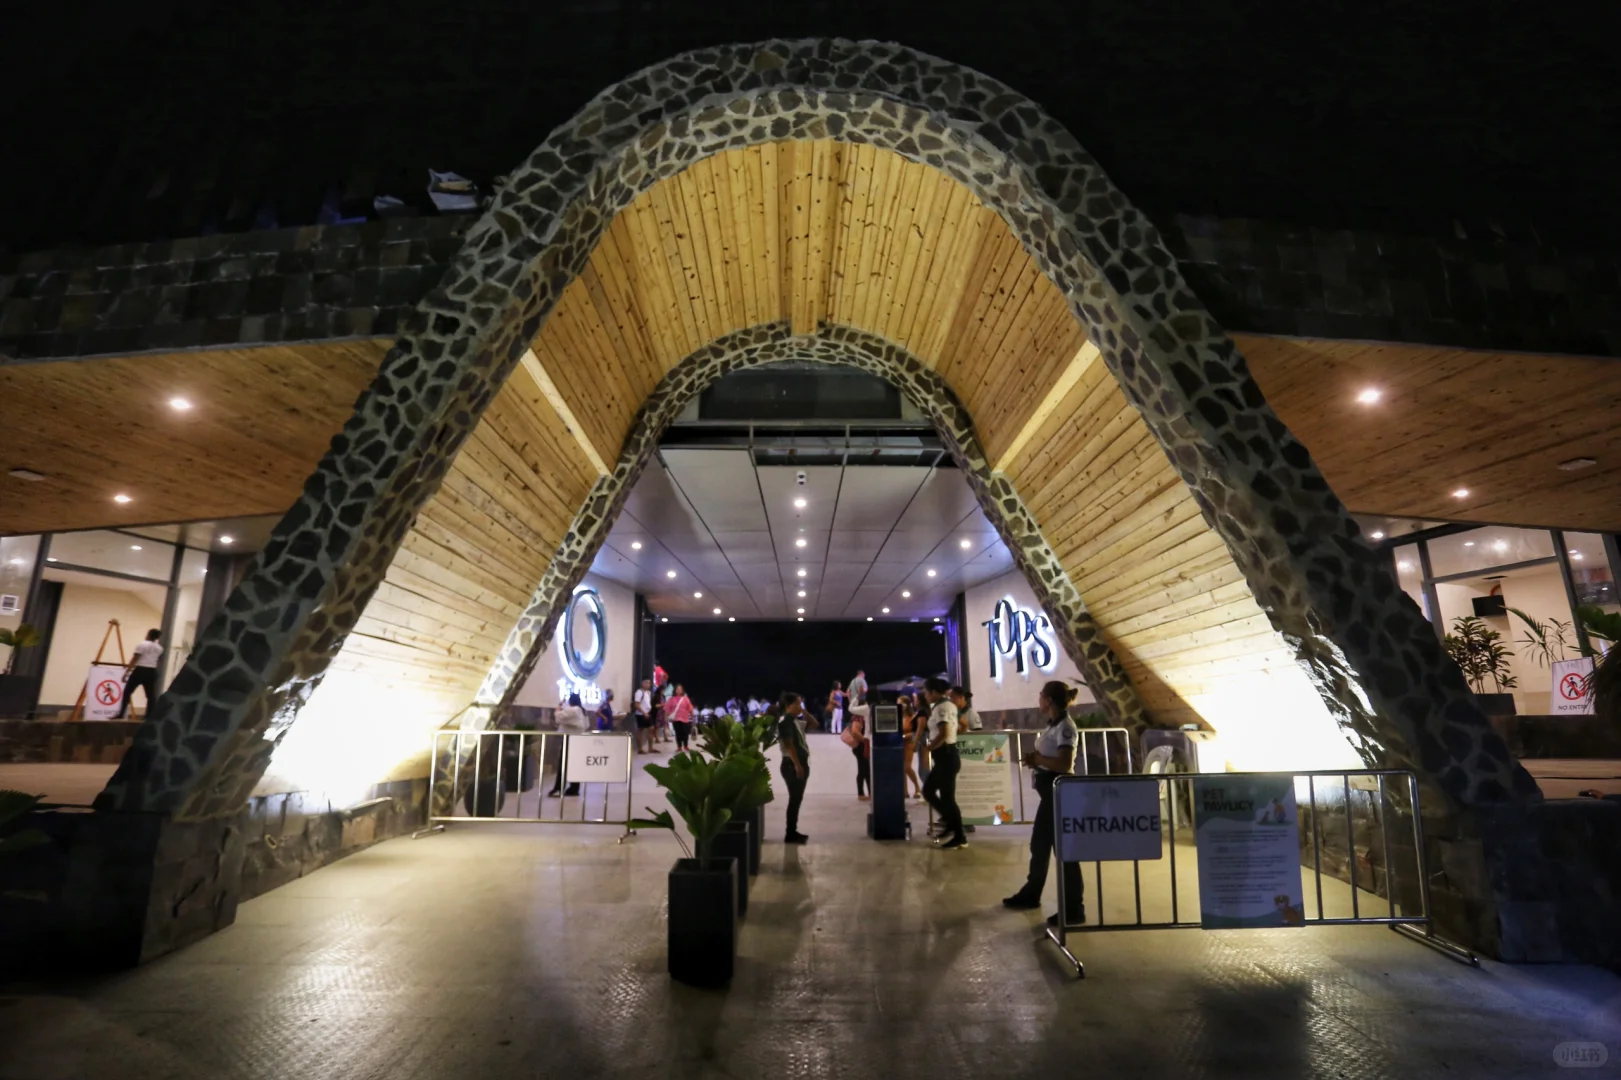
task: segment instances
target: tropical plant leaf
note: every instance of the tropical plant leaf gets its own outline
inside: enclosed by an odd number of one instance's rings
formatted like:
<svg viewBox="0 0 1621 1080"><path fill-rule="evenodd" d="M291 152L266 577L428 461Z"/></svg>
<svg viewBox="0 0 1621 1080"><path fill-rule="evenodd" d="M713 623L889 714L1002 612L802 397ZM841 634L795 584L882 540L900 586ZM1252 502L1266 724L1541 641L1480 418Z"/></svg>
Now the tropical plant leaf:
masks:
<svg viewBox="0 0 1621 1080"><path fill-rule="evenodd" d="M36 829L28 829L0 838L0 858L7 858L28 850L51 843L48 835Z"/></svg>
<svg viewBox="0 0 1621 1080"><path fill-rule="evenodd" d="M34 810L44 799L44 795L32 795L19 791L7 789L0 789L0 826L4 826L23 817Z"/></svg>

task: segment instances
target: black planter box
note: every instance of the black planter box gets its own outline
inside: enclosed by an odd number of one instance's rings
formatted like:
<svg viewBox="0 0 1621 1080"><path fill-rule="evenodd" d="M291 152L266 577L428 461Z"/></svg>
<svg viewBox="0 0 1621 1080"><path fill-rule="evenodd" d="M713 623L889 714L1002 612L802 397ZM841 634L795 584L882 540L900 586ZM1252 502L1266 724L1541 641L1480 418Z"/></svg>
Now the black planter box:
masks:
<svg viewBox="0 0 1621 1080"><path fill-rule="evenodd" d="M668 971L673 979L693 986L720 986L731 980L735 965L737 930L737 865L735 859L712 857L705 870L697 859L679 859L669 874Z"/></svg>
<svg viewBox="0 0 1621 1080"><path fill-rule="evenodd" d="M766 826L764 805L758 807L753 816L751 833L752 845L749 869L750 874L756 875L760 872L764 835Z"/></svg>
<svg viewBox="0 0 1621 1080"><path fill-rule="evenodd" d="M713 846L714 854L719 857L735 859L738 867L737 882L737 913L740 918L746 916L748 905L750 875L747 871L751 859L753 846L751 838L752 826L749 821L734 821L725 826L721 834L716 837Z"/></svg>
<svg viewBox="0 0 1621 1080"><path fill-rule="evenodd" d="M1513 693L1480 693L1475 695L1478 708L1487 716L1509 716L1516 715L1516 708Z"/></svg>

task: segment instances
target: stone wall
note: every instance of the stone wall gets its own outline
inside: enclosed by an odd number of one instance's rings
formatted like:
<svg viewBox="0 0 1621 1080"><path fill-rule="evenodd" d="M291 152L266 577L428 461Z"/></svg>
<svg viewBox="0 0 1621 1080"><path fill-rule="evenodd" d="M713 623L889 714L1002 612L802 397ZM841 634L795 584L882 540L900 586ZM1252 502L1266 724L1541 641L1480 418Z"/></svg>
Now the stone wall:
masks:
<svg viewBox="0 0 1621 1080"><path fill-rule="evenodd" d="M164 242L32 253L0 261L0 359L29 360L394 335L404 314L438 281L474 217L447 215L364 223L254 231ZM1524 242L1421 239L1388 234L1299 228L1261 221L1183 216L1160 222L1162 234L1194 291L1228 331L1621 357L1620 258L1569 253Z"/></svg>
<svg viewBox="0 0 1621 1080"><path fill-rule="evenodd" d="M47 721L0 721L0 763L84 763L117 764L131 743L140 721L51 722Z"/></svg>

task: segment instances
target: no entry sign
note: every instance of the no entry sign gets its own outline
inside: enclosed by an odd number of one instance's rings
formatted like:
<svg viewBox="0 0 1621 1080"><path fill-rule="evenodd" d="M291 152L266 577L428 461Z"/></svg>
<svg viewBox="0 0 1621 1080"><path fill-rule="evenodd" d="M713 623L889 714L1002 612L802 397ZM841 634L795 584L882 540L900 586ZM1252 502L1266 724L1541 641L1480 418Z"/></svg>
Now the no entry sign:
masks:
<svg viewBox="0 0 1621 1080"><path fill-rule="evenodd" d="M1557 715L1593 714L1590 682L1595 662L1589 656L1572 660L1557 661L1552 664L1552 712Z"/></svg>
<svg viewBox="0 0 1621 1080"><path fill-rule="evenodd" d="M123 697L125 670L121 665L92 664L87 678L83 716L85 720L108 720L116 718L119 712Z"/></svg>

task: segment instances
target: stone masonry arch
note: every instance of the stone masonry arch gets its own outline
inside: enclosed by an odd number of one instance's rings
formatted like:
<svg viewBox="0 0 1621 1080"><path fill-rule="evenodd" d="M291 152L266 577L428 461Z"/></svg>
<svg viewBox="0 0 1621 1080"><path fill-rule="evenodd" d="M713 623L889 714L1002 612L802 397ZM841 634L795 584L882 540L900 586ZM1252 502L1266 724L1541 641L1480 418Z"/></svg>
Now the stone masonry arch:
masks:
<svg viewBox="0 0 1621 1080"><path fill-rule="evenodd" d="M1366 544L1304 450L1270 410L1236 350L1184 283L1157 234L1068 133L1022 96L983 75L895 45L812 39L702 49L637 73L597 97L531 155L472 231L442 285L427 298L260 558L153 711L97 806L199 817L228 816L240 807L366 605L415 516L615 214L649 186L709 154L772 140L829 138L878 146L951 176L999 214L1057 287L1241 570L1249 589L1366 758L1412 762L1460 804L1493 803L1529 795L1533 786L1477 711L1458 671L1444 659L1430 627Z"/></svg>

